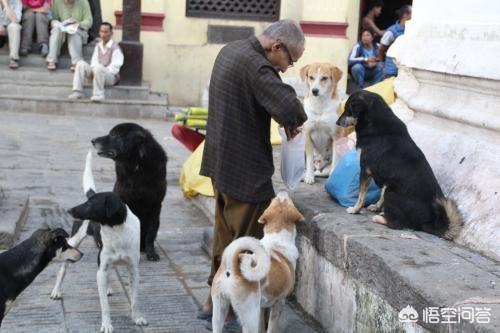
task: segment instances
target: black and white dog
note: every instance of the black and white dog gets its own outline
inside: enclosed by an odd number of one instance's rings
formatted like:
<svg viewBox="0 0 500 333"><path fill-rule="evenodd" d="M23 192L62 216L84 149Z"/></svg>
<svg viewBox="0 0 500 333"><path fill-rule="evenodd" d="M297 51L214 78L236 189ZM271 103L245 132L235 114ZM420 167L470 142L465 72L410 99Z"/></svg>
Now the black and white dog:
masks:
<svg viewBox="0 0 500 333"><path fill-rule="evenodd" d="M66 239L69 235L61 228L55 229L40 229L36 231L27 239L13 248L0 254L0 327L4 316L12 303L17 297L45 268L56 256L63 260L74 262L80 260L83 255L79 250L69 245Z"/></svg>
<svg viewBox="0 0 500 333"><path fill-rule="evenodd" d="M83 179L84 191L89 199L84 203L72 208L68 211L73 217L84 221L82 226L98 223L100 228L96 242L101 245L98 257L98 263L97 282L102 315L102 321L101 332L108 333L114 331L111 322L109 305L107 297L109 293L108 282L108 269L117 264L124 264L127 268L129 273L131 293L131 313L134 323L140 326L148 324L138 309L137 301L139 282L140 238L140 223L137 217L115 192L106 192L96 193L92 171L92 154L90 150L87 156ZM64 274L65 267L63 266L60 273L51 297L61 295L60 288ZM86 234L86 228L80 228L70 241L79 244Z"/></svg>
<svg viewBox="0 0 500 333"><path fill-rule="evenodd" d="M161 207L166 191L166 172L167 156L161 145L157 142L149 131L134 123L123 123L113 127L108 135L95 138L91 140L99 156L110 158L115 162L116 180L113 191L118 194L122 199L138 217L141 223L141 251L145 251L147 259L151 261L159 261L159 255L155 252L154 243L159 228Z"/></svg>

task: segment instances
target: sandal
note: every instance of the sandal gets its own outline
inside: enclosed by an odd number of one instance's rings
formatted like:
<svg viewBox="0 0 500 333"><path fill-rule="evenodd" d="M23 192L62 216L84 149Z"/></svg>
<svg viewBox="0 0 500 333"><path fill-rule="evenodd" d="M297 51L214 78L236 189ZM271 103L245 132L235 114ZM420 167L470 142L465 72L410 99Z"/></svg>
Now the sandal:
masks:
<svg viewBox="0 0 500 333"><path fill-rule="evenodd" d="M56 70L56 64L51 62L49 62L47 68L48 70L52 71Z"/></svg>
<svg viewBox="0 0 500 333"><path fill-rule="evenodd" d="M73 72L75 71L76 65L72 64L70 67L70 71Z"/></svg>
<svg viewBox="0 0 500 333"><path fill-rule="evenodd" d="M18 60L12 59L11 59L9 63L9 68L13 69L17 69L19 67Z"/></svg>

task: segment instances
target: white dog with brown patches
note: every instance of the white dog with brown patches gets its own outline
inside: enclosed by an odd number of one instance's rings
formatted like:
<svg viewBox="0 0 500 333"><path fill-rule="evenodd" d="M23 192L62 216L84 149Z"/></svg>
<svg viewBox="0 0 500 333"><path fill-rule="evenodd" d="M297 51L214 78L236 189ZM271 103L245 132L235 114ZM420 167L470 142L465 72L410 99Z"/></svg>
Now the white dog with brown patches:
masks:
<svg viewBox="0 0 500 333"><path fill-rule="evenodd" d="M297 210L286 192L280 192L260 218L258 222L264 224L264 236L261 240L251 237L242 237L232 242L224 251L221 261L221 265L216 274L212 286L213 316L212 321L213 333L221 333L230 303L236 312L242 326L244 333L251 333L263 331L264 324L261 308L271 308L268 326L268 332L272 332L277 319L280 313L285 297L291 293L294 287L296 261L299 254L295 244L296 231L295 223L304 219L301 213Z"/></svg>
<svg viewBox="0 0 500 333"><path fill-rule="evenodd" d="M312 184L315 182L315 175L328 176L336 165L334 139L348 135L347 131L337 126L336 122L339 116L339 107L341 102L338 91L337 86L342 76L342 71L333 64L325 63L314 63L304 66L300 71L301 79L307 83L308 93L304 99L304 109L308 118L303 127L305 138L306 170L304 178L305 183ZM325 163L315 170L315 164L314 157L315 153L319 155ZM331 168L324 168L329 164Z"/></svg>

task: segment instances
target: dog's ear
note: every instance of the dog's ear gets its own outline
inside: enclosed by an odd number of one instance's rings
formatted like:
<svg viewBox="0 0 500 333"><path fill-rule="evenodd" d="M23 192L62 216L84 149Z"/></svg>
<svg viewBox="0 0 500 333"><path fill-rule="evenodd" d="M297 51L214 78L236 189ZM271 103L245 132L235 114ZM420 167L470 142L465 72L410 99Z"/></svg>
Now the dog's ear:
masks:
<svg viewBox="0 0 500 333"><path fill-rule="evenodd" d="M333 65L330 67L332 78L333 80L338 83L341 80L343 73L339 68Z"/></svg>
<svg viewBox="0 0 500 333"><path fill-rule="evenodd" d="M301 214L299 210L294 207L294 210L292 214L293 221L296 223L300 222L304 222L305 220L304 216Z"/></svg>
<svg viewBox="0 0 500 333"><path fill-rule="evenodd" d="M274 216L273 210L270 210L268 207L260 217L258 220L258 223L265 224L269 221L273 219L273 214Z"/></svg>
<svg viewBox="0 0 500 333"><path fill-rule="evenodd" d="M339 97L337 91L337 86L339 82L342 77L343 73L339 68L334 65L331 65L330 68L332 80L334 82L334 86L332 92L331 98L336 100L340 98Z"/></svg>
<svg viewBox="0 0 500 333"><path fill-rule="evenodd" d="M61 228L57 228L57 229L51 231L51 240L55 243L59 242L62 239L68 238L69 236L69 235L65 230Z"/></svg>
<svg viewBox="0 0 500 333"><path fill-rule="evenodd" d="M110 195L106 197L105 205L106 213L106 218L110 218L119 211L120 207L121 209L122 202L118 195Z"/></svg>
<svg viewBox="0 0 500 333"><path fill-rule="evenodd" d="M308 82L307 80L307 76L309 68L309 65L306 65L300 69L300 76L302 81L307 82Z"/></svg>

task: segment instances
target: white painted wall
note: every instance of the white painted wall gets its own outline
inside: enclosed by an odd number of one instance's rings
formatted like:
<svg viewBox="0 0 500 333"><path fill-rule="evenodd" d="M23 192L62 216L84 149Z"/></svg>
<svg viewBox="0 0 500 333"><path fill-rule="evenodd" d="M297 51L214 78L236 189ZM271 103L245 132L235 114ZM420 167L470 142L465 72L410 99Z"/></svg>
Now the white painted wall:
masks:
<svg viewBox="0 0 500 333"><path fill-rule="evenodd" d="M414 2L412 20L407 23L405 35L401 36L389 50L389 54L395 57L400 66L400 73L395 82L395 89L399 99L395 111L408 108L414 111L414 116L407 124L411 135L426 155L445 193L457 201L466 221L463 231L457 242L461 243L500 260L500 215L497 210L500 203L500 0L479 0L472 2L465 0L420 0Z"/></svg>
<svg viewBox="0 0 500 333"><path fill-rule="evenodd" d="M390 54L397 56L401 64L409 67L460 75L494 79L500 80L500 62L498 58L500 54L500 0L480 0L471 2L467 0L419 0L414 3L412 19L407 25L405 33L390 50Z"/></svg>

